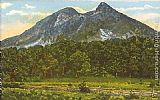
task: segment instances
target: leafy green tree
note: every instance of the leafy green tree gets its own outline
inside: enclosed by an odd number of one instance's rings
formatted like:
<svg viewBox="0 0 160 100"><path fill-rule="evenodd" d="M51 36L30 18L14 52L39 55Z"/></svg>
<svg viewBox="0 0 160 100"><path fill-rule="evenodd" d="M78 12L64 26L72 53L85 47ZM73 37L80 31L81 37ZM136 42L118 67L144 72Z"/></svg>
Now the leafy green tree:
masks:
<svg viewBox="0 0 160 100"><path fill-rule="evenodd" d="M82 71L83 74L85 68L86 69L88 67L90 67L88 63L89 59L85 52L77 51L71 55L69 59L70 60L70 64L71 64L73 70L76 77L79 77L79 75ZM89 70L88 68L87 70Z"/></svg>

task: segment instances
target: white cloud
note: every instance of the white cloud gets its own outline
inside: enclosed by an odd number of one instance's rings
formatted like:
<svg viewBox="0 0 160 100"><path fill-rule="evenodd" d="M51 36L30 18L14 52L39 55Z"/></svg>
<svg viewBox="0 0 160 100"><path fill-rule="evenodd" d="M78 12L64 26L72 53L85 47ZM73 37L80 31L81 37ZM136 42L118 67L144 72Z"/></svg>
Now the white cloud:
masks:
<svg viewBox="0 0 160 100"><path fill-rule="evenodd" d="M12 10L7 13L5 14L9 16L10 15L14 15L27 16L44 16L51 15L53 13L40 12L29 12L29 13L19 10Z"/></svg>
<svg viewBox="0 0 160 100"><path fill-rule="evenodd" d="M41 16L47 16L53 14L51 13L39 12L32 12L31 15L36 16L36 15Z"/></svg>
<svg viewBox="0 0 160 100"><path fill-rule="evenodd" d="M117 8L115 9L121 12L127 12L131 11L135 11L139 10L137 11L144 10L160 10L160 7L154 7L150 5L147 4L142 7L137 7L123 8Z"/></svg>
<svg viewBox="0 0 160 100"><path fill-rule="evenodd" d="M28 15L28 13L18 10L12 10L7 13L5 14L8 15L17 15L17 14L22 16L27 15Z"/></svg>
<svg viewBox="0 0 160 100"><path fill-rule="evenodd" d="M71 8L73 8L79 12L82 13L86 13L88 11L84 9L79 7L74 6Z"/></svg>
<svg viewBox="0 0 160 100"><path fill-rule="evenodd" d="M0 7L1 9L5 9L13 5L12 3L0 3Z"/></svg>
<svg viewBox="0 0 160 100"><path fill-rule="evenodd" d="M25 7L28 9L32 9L37 8L28 4L25 4Z"/></svg>

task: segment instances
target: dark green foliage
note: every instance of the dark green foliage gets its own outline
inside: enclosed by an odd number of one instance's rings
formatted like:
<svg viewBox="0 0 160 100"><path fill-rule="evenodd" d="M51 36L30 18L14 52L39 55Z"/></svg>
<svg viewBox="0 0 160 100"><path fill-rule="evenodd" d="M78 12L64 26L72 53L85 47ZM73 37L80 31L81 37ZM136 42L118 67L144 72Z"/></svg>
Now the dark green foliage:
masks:
<svg viewBox="0 0 160 100"><path fill-rule="evenodd" d="M86 93L90 93L90 90L88 86L87 88L87 85L85 81L83 81L83 82L79 84L79 88L80 92Z"/></svg>
<svg viewBox="0 0 160 100"><path fill-rule="evenodd" d="M151 81L149 86L150 88L154 88L156 86L156 82L155 81Z"/></svg>
<svg viewBox="0 0 160 100"><path fill-rule="evenodd" d="M139 99L139 96L134 94L135 93L130 93L130 95L126 96L125 95L125 100L132 100Z"/></svg>
<svg viewBox="0 0 160 100"><path fill-rule="evenodd" d="M21 83L17 82L6 82L8 83L4 82L2 86L5 88L20 88L24 85L21 81Z"/></svg>
<svg viewBox="0 0 160 100"><path fill-rule="evenodd" d="M143 80L141 79L140 78L140 83L141 85L144 84Z"/></svg>
<svg viewBox="0 0 160 100"><path fill-rule="evenodd" d="M102 41L82 42L76 42L69 40L60 39L60 41L51 45L44 46L36 46L28 48L22 48L18 49L14 47L3 49L3 58L2 62L4 67L3 68L3 73L4 81L39 81L40 79L44 79L58 77L69 77L92 76L100 76L105 77L109 76L118 77L126 77L149 78L153 78L154 74L154 47L153 49L154 41L150 39L138 37L133 37L126 40L117 39L111 40Z"/></svg>
<svg viewBox="0 0 160 100"><path fill-rule="evenodd" d="M158 81L156 85L159 86L160 86L160 81Z"/></svg>

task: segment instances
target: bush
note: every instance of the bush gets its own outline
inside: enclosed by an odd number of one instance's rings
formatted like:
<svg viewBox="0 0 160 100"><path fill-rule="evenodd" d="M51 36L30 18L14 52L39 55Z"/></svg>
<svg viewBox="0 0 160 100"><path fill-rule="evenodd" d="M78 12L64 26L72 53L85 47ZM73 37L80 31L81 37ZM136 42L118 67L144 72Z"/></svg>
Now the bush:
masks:
<svg viewBox="0 0 160 100"><path fill-rule="evenodd" d="M83 81L83 82L79 84L79 88L80 92L86 93L90 93L90 90L88 86L87 88L86 82Z"/></svg>
<svg viewBox="0 0 160 100"><path fill-rule="evenodd" d="M160 81L158 81L156 85L159 86L160 86Z"/></svg>
<svg viewBox="0 0 160 100"><path fill-rule="evenodd" d="M154 88L156 86L156 82L155 81L151 81L149 86L150 88Z"/></svg>
<svg viewBox="0 0 160 100"><path fill-rule="evenodd" d="M7 88L19 88L23 85L25 84L21 82L22 83L16 82L4 82L2 86L2 87Z"/></svg>
<svg viewBox="0 0 160 100"><path fill-rule="evenodd" d="M144 84L143 80L141 79L140 78L140 83L141 85Z"/></svg>
<svg viewBox="0 0 160 100"><path fill-rule="evenodd" d="M130 100L135 99L139 99L139 96L135 95L134 93L130 93L130 95L129 96L125 96L125 100Z"/></svg>

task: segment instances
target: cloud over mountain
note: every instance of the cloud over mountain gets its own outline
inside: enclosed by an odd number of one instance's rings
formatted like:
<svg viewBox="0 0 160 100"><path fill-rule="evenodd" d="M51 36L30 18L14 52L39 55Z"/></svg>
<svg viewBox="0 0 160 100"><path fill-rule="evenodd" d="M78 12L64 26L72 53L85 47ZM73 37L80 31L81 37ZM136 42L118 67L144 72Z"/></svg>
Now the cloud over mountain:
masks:
<svg viewBox="0 0 160 100"><path fill-rule="evenodd" d="M13 5L12 3L0 3L0 7L1 9L5 9Z"/></svg>
<svg viewBox="0 0 160 100"><path fill-rule="evenodd" d="M37 8L33 6L28 4L25 4L25 7L28 9L32 9Z"/></svg>

